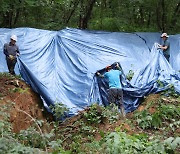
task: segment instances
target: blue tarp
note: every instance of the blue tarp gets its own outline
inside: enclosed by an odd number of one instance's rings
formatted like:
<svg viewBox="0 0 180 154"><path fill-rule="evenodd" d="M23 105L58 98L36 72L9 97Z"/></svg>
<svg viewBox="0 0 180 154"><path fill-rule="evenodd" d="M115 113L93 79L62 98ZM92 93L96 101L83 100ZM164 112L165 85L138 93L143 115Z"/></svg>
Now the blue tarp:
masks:
<svg viewBox="0 0 180 154"><path fill-rule="evenodd" d="M0 28L0 72L8 72L3 51L3 47L4 43L8 42L11 35L14 34L18 36L18 40L17 43L19 47L21 55L18 59L18 68L16 65L16 74L20 73L22 77L27 83L31 85L34 90L39 93L44 103L44 105L49 111L49 106L56 102L65 104L70 110L69 115L73 115L93 103L108 105L107 98L107 83L102 79L95 76L95 72L102 69L106 66L115 62L119 62L120 63L124 73L123 85L124 97L124 101L126 112L134 111L138 106L142 97L151 93L155 93L164 89L170 84L174 85L177 92L180 92L180 76L179 72L180 68L180 34L169 36L171 47L170 51L171 55L169 65L162 53L162 51L156 48L156 42L161 44L160 33L128 33L116 32L90 31L68 28L58 31L52 31L29 28L24 28L8 29ZM135 74L130 82L124 77L131 69ZM164 83L164 87L159 87L157 81Z"/></svg>

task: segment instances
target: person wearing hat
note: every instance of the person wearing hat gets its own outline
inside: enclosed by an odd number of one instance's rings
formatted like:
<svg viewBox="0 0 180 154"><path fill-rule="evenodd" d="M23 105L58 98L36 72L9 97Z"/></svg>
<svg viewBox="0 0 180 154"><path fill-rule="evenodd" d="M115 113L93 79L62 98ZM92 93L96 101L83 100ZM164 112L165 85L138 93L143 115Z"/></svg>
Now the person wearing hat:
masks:
<svg viewBox="0 0 180 154"><path fill-rule="evenodd" d="M19 50L18 46L16 44L17 40L17 36L16 35L12 35L10 39L10 42L9 43L5 43L4 46L4 53L6 56L6 60L8 68L10 74L15 75L15 70L14 72L15 65L17 61L17 55L18 57L20 53Z"/></svg>
<svg viewBox="0 0 180 154"><path fill-rule="evenodd" d="M161 37L163 40L163 44L158 46L160 47L159 48L163 50L163 53L168 62L169 62L170 54L170 43L168 39L169 35L168 37L167 33L163 33L161 36Z"/></svg>
<svg viewBox="0 0 180 154"><path fill-rule="evenodd" d="M113 103L119 106L117 107L120 109L123 116L124 117L125 117L125 113L123 103L123 93L122 89L121 78L122 72L118 63L117 62L115 67L118 69L112 69L112 66L107 66L106 69L106 73L103 74L105 75L103 75L98 72L96 72L97 75L101 77L105 77L108 81L109 86L108 93L108 99L109 103Z"/></svg>

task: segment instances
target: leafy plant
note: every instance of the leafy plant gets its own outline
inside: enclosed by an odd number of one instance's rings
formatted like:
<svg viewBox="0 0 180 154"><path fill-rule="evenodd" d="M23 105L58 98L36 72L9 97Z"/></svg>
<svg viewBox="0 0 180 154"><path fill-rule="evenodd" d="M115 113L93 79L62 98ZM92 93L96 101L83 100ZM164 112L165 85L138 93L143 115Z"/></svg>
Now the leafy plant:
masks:
<svg viewBox="0 0 180 154"><path fill-rule="evenodd" d="M2 78L6 78L10 80L17 79L21 79L21 75L15 75L15 76L8 73L0 72L0 77Z"/></svg>
<svg viewBox="0 0 180 154"><path fill-rule="evenodd" d="M14 87L16 88L10 89L11 94L12 93L18 92L21 93L26 93L27 92L29 88L24 89L19 87Z"/></svg>
<svg viewBox="0 0 180 154"><path fill-rule="evenodd" d="M16 139L7 137L8 138L0 138L0 152L1 154L5 154L9 153L14 154L21 153L26 154L30 153L29 154L37 153L41 153L43 152L39 149L35 148L27 147L20 143Z"/></svg>
<svg viewBox="0 0 180 154"><path fill-rule="evenodd" d="M106 117L111 124L115 122L119 119L120 119L121 114L120 113L117 105L113 104L110 104L108 107L104 108L102 109L104 109L103 112L103 116Z"/></svg>
<svg viewBox="0 0 180 154"><path fill-rule="evenodd" d="M164 120L179 119L180 115L180 107L173 105L166 105L162 104L161 106L160 104L159 111L162 115L162 117Z"/></svg>
<svg viewBox="0 0 180 154"><path fill-rule="evenodd" d="M170 137L164 141L164 144L168 147L166 148L169 153L171 150L171 152L177 148L178 147L180 147L180 137L174 138L175 137Z"/></svg>
<svg viewBox="0 0 180 154"><path fill-rule="evenodd" d="M140 127L144 129L151 128L158 128L163 125L163 121L172 121L172 123L174 118L174 122L176 118L178 120L180 116L180 108L173 105L169 105L159 104L159 105L156 110L157 111L151 114L147 109L146 109L140 112L137 112L135 115L137 122Z"/></svg>
<svg viewBox="0 0 180 154"><path fill-rule="evenodd" d="M108 122L113 123L117 121L120 117L120 115L119 110L117 105L113 104L111 104L107 107L100 106L96 104L93 104L93 105L89 107L89 108L86 113L85 111L83 115L89 124L97 124L105 122Z"/></svg>
<svg viewBox="0 0 180 154"><path fill-rule="evenodd" d="M173 121L173 122L169 124L170 129L174 132L175 130L176 129L180 127L180 121Z"/></svg>
<svg viewBox="0 0 180 154"><path fill-rule="evenodd" d="M89 144L90 147L94 147L90 149L92 153L95 152L100 151L105 154L116 154L123 153L127 154L132 153L138 153L149 154L147 153L155 154L157 153L162 154L166 153L170 151L173 152L175 148L177 148L178 145L177 142L179 139L175 139L174 147L171 147L171 145L168 145L166 140L164 143L157 139L155 140L149 141L147 135L138 134L136 135L127 135L126 133L122 132L112 132L106 136L100 141L99 142L95 141L94 142Z"/></svg>
<svg viewBox="0 0 180 154"><path fill-rule="evenodd" d="M175 90L175 88L173 84L170 84L168 87L168 89L161 93L166 96L171 96L177 98L179 97L179 95Z"/></svg>
<svg viewBox="0 0 180 154"><path fill-rule="evenodd" d="M41 150L34 148L34 147L32 148L24 145L25 141L21 142L18 137L18 135L12 132L12 126L10 122L9 121L9 117L10 117L7 111L12 107L13 103L11 103L7 105L0 106L0 125L0 153L2 154L13 153L11 154L22 153L41 153ZM31 139L32 141L32 138Z"/></svg>
<svg viewBox="0 0 180 154"><path fill-rule="evenodd" d="M83 117L84 115L84 117L87 121L89 124L98 124L102 122L104 122L102 121L106 118L103 113L103 109L99 106L96 104L94 104L90 106L87 112L84 112Z"/></svg>
<svg viewBox="0 0 180 154"><path fill-rule="evenodd" d="M0 105L0 135L3 139L3 137L11 135L12 126L10 122L9 121L10 116L8 112L6 111L10 110L8 109L12 107L13 103L11 103L7 105Z"/></svg>
<svg viewBox="0 0 180 154"><path fill-rule="evenodd" d="M152 121L152 115L146 110L142 110L144 111L135 114L135 116L137 120L136 120L139 126L144 129L151 128L152 127L152 123L153 119Z"/></svg>
<svg viewBox="0 0 180 154"><path fill-rule="evenodd" d="M158 86L162 88L163 86L164 88L164 83L162 81L158 80L156 81L158 85Z"/></svg>
<svg viewBox="0 0 180 154"><path fill-rule="evenodd" d="M21 141L28 146L44 149L45 149L48 143L54 135L53 133L42 134L35 129L36 128L31 127L31 128L26 129L28 130L23 130L19 133L18 138Z"/></svg>
<svg viewBox="0 0 180 154"><path fill-rule="evenodd" d="M12 76L12 75L8 73L4 73L0 72L0 77L2 78L6 78L10 80L13 79L15 79L15 76Z"/></svg>
<svg viewBox="0 0 180 154"><path fill-rule="evenodd" d="M96 131L96 129L91 126L87 126L85 125L80 128L82 129L80 129L83 134L89 135L93 135Z"/></svg>
<svg viewBox="0 0 180 154"><path fill-rule="evenodd" d="M78 135L73 136L71 145L70 146L72 153L81 153L82 149L81 149L83 141L83 138L80 134Z"/></svg>
<svg viewBox="0 0 180 154"><path fill-rule="evenodd" d="M131 70L129 70L128 75L127 73L126 77L129 81L133 78L134 74L135 73Z"/></svg>
<svg viewBox="0 0 180 154"><path fill-rule="evenodd" d="M66 112L70 111L69 110L65 105L61 103L55 102L54 105L51 105L50 108L54 114L54 116L55 116L57 120L59 120L63 119L64 115L65 117Z"/></svg>

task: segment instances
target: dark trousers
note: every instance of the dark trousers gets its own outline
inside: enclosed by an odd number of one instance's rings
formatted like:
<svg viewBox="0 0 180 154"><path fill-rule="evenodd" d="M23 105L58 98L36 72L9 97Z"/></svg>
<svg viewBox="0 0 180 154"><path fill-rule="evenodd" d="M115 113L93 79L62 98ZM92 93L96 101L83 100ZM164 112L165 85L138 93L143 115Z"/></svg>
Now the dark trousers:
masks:
<svg viewBox="0 0 180 154"><path fill-rule="evenodd" d="M10 74L15 75L15 71L14 70L17 60L16 58L12 60L10 58L6 57L6 60L8 68Z"/></svg>
<svg viewBox="0 0 180 154"><path fill-rule="evenodd" d="M122 105L123 107L123 93L122 89L116 88L110 88L108 91L108 99L109 103L113 103L116 104L120 109Z"/></svg>
<svg viewBox="0 0 180 154"><path fill-rule="evenodd" d="M164 55L168 62L169 62L170 55Z"/></svg>

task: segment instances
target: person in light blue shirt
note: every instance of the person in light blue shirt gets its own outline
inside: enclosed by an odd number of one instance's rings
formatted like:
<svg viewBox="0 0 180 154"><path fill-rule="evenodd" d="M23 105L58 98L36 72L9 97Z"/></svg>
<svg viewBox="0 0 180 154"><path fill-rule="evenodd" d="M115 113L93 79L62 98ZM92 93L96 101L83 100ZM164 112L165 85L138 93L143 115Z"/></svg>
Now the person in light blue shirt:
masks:
<svg viewBox="0 0 180 154"><path fill-rule="evenodd" d="M106 73L103 74L105 75L103 75L98 72L96 74L101 77L105 77L108 81L109 86L108 93L108 99L109 103L113 103L119 106L117 107L120 109L123 116L124 117L125 117L125 113L123 103L123 93L121 81L121 77L122 73L119 65L117 62L116 67L117 69L116 70L112 69L112 66L107 66L106 69Z"/></svg>
<svg viewBox="0 0 180 154"><path fill-rule="evenodd" d="M108 71L104 74L104 77L108 79L109 83L109 88L117 88L122 89L122 87L120 79L120 75L122 74L121 71L117 70L110 69L112 68L110 66L109 69L107 68Z"/></svg>

